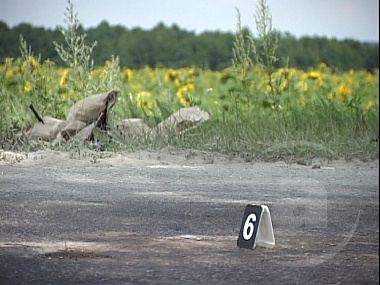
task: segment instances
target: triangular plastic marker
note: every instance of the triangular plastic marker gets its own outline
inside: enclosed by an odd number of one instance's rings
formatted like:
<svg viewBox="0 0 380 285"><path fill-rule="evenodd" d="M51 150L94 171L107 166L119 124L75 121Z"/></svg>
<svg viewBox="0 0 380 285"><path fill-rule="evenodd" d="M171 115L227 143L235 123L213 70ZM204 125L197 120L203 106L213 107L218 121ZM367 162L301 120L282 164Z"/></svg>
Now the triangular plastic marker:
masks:
<svg viewBox="0 0 380 285"><path fill-rule="evenodd" d="M269 209L266 205L261 205L262 209L262 212L260 222L259 222L257 235L256 242L257 246L259 246L267 248L273 248L275 245L275 241L272 223L271 217Z"/></svg>

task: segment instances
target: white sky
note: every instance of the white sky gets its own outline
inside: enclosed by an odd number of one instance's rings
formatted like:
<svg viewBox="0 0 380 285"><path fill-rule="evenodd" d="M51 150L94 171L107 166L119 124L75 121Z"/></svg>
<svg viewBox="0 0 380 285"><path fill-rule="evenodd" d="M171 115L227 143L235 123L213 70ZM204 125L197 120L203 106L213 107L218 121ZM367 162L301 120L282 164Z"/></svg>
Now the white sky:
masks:
<svg viewBox="0 0 380 285"><path fill-rule="evenodd" d="M255 35L256 29L254 14L258 0L72 0L79 19L85 28L94 27L104 20L113 25L119 24L129 28L140 27L149 30L161 22L170 27L174 22L182 29L199 33L206 30L213 31L235 31L237 19L235 7L239 9L241 13L242 25L250 28ZM316 1L306 0L267 0L273 21L273 28L279 31L288 32L297 37L304 36L324 36L329 38L344 39L348 38L363 41L379 42L379 0L320 0ZM11 27L23 22L47 28L55 28L59 26L64 26L64 13L67 6L67 0L0 0L0 20L7 23Z"/></svg>

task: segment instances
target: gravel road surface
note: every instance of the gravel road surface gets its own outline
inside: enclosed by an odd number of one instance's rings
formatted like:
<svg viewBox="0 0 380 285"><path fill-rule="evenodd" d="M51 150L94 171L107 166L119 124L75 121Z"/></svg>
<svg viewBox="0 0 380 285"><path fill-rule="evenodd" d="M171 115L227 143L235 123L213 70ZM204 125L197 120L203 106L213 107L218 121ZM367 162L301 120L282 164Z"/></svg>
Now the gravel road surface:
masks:
<svg viewBox="0 0 380 285"><path fill-rule="evenodd" d="M113 156L94 156L78 159L67 153L44 151L25 156L15 162L0 160L0 284L199 284L379 284L379 161L364 162L322 161L313 166L283 163L243 162L218 155L193 151L139 152ZM246 204L266 204L270 210L276 243L273 249L257 247L253 250L238 248L237 240Z"/></svg>

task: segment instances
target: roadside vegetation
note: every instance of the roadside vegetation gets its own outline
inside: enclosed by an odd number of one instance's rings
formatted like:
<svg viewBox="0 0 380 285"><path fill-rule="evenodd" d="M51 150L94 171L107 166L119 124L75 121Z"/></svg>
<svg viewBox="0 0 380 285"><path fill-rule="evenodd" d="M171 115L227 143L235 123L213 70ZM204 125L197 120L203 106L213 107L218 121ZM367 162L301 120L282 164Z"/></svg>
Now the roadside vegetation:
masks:
<svg viewBox="0 0 380 285"><path fill-rule="evenodd" d="M378 69L357 69L337 70L322 62L308 70L290 67L286 60L278 59L279 41L278 34L272 27L271 14L265 0L259 0L255 14L257 36L242 27L239 10L237 10L237 24L231 54L231 65L218 70L193 67L170 68L146 66L142 68L120 67L120 56L110 56L103 66L94 65L93 53L98 42L89 42L81 28L78 18L70 1L64 14L66 26L60 30L65 40L61 43L54 42L55 49L65 67L50 60L41 60L41 56L34 54L33 49L21 34L19 41L20 57L7 57L0 67L0 149L29 151L47 146L32 145L25 136L15 135L36 121L28 106L33 103L42 115L58 118L65 118L69 108L78 100L88 95L114 90L120 90L120 96L111 113L111 124L125 118L142 118L152 127L182 107L197 106L211 114L211 119L199 127L181 135L175 134L162 140L136 139L122 144L116 140L117 134L112 128L108 134L100 134L95 139L103 145L104 149L117 152L145 148L159 149L169 145L180 148L193 149L222 153L243 158L247 161L258 160L272 160L305 161L317 157L333 159L378 159L379 75ZM62 149L84 147L71 143L57 148Z"/></svg>

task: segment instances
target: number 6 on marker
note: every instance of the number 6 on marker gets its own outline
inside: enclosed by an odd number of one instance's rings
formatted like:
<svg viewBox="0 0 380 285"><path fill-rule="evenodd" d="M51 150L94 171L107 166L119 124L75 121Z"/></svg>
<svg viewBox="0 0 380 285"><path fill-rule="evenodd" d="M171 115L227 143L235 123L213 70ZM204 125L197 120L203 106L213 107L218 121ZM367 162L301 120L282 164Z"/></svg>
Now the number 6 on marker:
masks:
<svg viewBox="0 0 380 285"><path fill-rule="evenodd" d="M250 213L246 219L243 230L243 236L244 240L248 240L252 238L254 231L254 224L256 221L256 215L255 213Z"/></svg>
<svg viewBox="0 0 380 285"><path fill-rule="evenodd" d="M238 240L237 245L242 248L252 249L255 244L258 227L261 217L262 211L262 207L258 205L247 205L245 209L241 226Z"/></svg>

